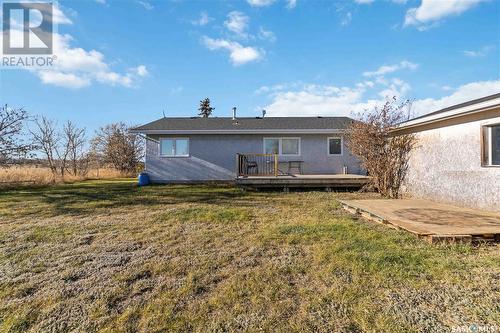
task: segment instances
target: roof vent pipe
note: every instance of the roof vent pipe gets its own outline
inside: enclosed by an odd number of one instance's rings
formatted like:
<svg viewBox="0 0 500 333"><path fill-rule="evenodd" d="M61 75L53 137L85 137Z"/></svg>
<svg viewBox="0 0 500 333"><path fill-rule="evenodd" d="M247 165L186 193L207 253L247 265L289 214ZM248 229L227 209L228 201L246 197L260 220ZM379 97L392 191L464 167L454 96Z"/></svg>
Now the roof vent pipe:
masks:
<svg viewBox="0 0 500 333"><path fill-rule="evenodd" d="M236 112L237 108L235 107L233 107L232 110L233 114L232 112L232 119L235 120L236 118Z"/></svg>
<svg viewBox="0 0 500 333"><path fill-rule="evenodd" d="M266 110L264 108L262 111L262 118L264 118L266 114Z"/></svg>

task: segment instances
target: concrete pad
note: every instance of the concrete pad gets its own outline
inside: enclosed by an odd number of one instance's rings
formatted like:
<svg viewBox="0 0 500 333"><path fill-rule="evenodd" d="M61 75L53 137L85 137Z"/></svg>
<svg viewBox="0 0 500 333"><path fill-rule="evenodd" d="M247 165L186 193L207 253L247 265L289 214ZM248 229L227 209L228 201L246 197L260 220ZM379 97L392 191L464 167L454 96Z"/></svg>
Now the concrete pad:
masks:
<svg viewBox="0 0 500 333"><path fill-rule="evenodd" d="M368 217L373 216L373 220L379 220L393 225L421 236L440 235L444 237L469 235L474 236L483 236L489 238L495 238L496 235L500 235L500 213L490 212L466 208L419 199L376 199L374 200L346 200L341 202L345 208L352 212L354 211Z"/></svg>

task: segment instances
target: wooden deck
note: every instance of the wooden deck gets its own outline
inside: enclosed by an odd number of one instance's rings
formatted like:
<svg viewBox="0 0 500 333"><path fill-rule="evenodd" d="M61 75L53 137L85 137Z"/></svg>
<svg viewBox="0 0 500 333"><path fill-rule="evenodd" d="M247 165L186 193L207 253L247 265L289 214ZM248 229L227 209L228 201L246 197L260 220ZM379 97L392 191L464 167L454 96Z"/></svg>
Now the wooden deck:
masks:
<svg viewBox="0 0 500 333"><path fill-rule="evenodd" d="M369 176L350 174L318 174L314 175L294 174L289 175L269 176L256 176L236 177L236 184L238 185L254 187L278 187L287 188L294 187L311 188L311 187L328 189L339 188L360 188L368 182Z"/></svg>
<svg viewBox="0 0 500 333"><path fill-rule="evenodd" d="M358 214L367 219L398 229L403 229L427 240L432 243L444 241L457 241L470 242L478 239L496 241L500 241L500 213L471 209L419 199L377 199L373 200L346 200L341 202L344 208L354 214Z"/></svg>

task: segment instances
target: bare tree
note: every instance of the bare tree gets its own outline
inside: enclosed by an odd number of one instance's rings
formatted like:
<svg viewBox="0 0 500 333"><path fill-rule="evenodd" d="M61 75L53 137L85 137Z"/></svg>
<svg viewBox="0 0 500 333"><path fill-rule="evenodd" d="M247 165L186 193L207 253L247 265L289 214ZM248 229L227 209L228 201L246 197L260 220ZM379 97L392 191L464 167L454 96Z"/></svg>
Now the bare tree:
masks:
<svg viewBox="0 0 500 333"><path fill-rule="evenodd" d="M200 102L200 107L197 109L201 112L199 112L199 116L201 116L205 118L208 118L212 113L215 108L211 107L210 103L210 99L208 97L201 101Z"/></svg>
<svg viewBox="0 0 500 333"><path fill-rule="evenodd" d="M63 129L64 153L65 166L71 174L75 176L80 173L87 169L83 164L86 164L85 153L84 149L86 140L85 137L85 128L78 128L75 124L70 121L67 121L64 126ZM67 166L68 162L71 165Z"/></svg>
<svg viewBox="0 0 500 333"><path fill-rule="evenodd" d="M96 133L96 135L92 141L94 155L99 156L103 156L105 161L117 169L124 173L130 174L136 172L144 155L144 141L139 135L130 132L129 128L123 123L114 123L101 128Z"/></svg>
<svg viewBox="0 0 500 333"><path fill-rule="evenodd" d="M58 152L60 141L60 136L57 130L55 122L49 119L44 116L35 119L36 130L30 130L33 141L37 146L40 151L44 154L48 164L53 176L54 182L57 176L59 152Z"/></svg>
<svg viewBox="0 0 500 333"><path fill-rule="evenodd" d="M348 129L346 134L347 144L351 152L361 160L363 166L371 177L371 185L385 197L396 198L400 196L400 189L408 170L408 165L409 155L416 143L416 136L412 134L393 136L390 135L390 130L400 123L410 118L410 105L409 100L399 104L395 97L385 103L381 109L377 107L373 109L357 115L357 119Z"/></svg>
<svg viewBox="0 0 500 333"><path fill-rule="evenodd" d="M23 139L23 129L25 121L28 119L28 113L22 108L9 108L8 105L0 106L0 165L3 165L13 158L18 157L25 156L28 152L35 147L30 143L25 143Z"/></svg>

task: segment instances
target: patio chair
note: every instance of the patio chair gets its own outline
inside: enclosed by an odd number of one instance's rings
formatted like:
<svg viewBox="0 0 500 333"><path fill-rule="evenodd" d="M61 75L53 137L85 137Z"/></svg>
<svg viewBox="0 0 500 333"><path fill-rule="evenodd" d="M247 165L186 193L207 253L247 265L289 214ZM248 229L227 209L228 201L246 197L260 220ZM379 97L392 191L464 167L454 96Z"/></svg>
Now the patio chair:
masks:
<svg viewBox="0 0 500 333"><path fill-rule="evenodd" d="M248 156L242 155L243 159L243 163L245 170L246 174L250 174L250 171L254 169L255 169L255 173L259 174L258 173L258 165L256 161L249 161L247 157Z"/></svg>

